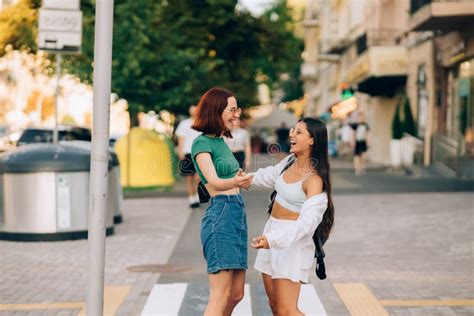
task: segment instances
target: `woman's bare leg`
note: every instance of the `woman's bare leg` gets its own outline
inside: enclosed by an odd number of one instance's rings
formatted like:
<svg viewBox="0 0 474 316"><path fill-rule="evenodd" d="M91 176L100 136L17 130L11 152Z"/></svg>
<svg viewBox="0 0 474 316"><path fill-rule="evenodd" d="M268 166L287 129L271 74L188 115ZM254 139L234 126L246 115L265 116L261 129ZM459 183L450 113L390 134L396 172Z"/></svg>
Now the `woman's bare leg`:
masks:
<svg viewBox="0 0 474 316"><path fill-rule="evenodd" d="M301 286L300 282L293 282L289 280L285 279L273 279L274 292L274 296L276 303L276 307L277 311L276 315L281 316L305 316L298 308L298 300L300 292Z"/></svg>
<svg viewBox="0 0 474 316"><path fill-rule="evenodd" d="M225 271L223 270L216 274L208 274L210 291L209 300L204 315L207 316L222 316L223 314L230 296L232 285L233 274L233 270Z"/></svg>
<svg viewBox="0 0 474 316"><path fill-rule="evenodd" d="M262 277L265 290L266 293L269 301L269 305L274 316L275 314L276 316L276 305L274 295L274 289L272 277L268 275L263 273L262 272Z"/></svg>
<svg viewBox="0 0 474 316"><path fill-rule="evenodd" d="M233 274L230 295L228 299L227 304L224 311L224 316L230 316L236 305L242 300L244 296L245 276L245 270L233 270Z"/></svg>

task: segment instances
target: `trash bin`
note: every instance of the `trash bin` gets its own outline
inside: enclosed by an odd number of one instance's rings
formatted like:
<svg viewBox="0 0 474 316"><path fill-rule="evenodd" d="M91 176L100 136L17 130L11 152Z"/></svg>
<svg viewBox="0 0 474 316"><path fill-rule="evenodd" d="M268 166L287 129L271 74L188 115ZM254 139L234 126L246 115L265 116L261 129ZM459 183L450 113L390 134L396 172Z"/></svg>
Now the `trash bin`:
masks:
<svg viewBox="0 0 474 316"><path fill-rule="evenodd" d="M0 156L0 239L22 241L40 241L65 240L87 238L89 197L90 159L90 150L63 144L42 144L26 145ZM113 213L109 207L106 212L106 234L110 235L114 233L113 218Z"/></svg>
<svg viewBox="0 0 474 316"><path fill-rule="evenodd" d="M114 215L114 224L118 224L122 223L123 219L122 215L123 199L123 194L121 185L120 172L120 166L118 156L113 148L109 147L109 163L108 186L108 199L110 203L108 203L108 207ZM89 153L92 149L92 143L88 141L83 141L76 140L72 141L61 141L60 144L78 147L89 151Z"/></svg>
<svg viewBox="0 0 474 316"><path fill-rule="evenodd" d="M121 184L120 171L120 165L118 157L114 150L110 149L111 166L111 170L109 172L109 182L108 193L110 197L111 205L113 211L114 217L114 224L119 224L123 222L122 212L123 204L123 193Z"/></svg>

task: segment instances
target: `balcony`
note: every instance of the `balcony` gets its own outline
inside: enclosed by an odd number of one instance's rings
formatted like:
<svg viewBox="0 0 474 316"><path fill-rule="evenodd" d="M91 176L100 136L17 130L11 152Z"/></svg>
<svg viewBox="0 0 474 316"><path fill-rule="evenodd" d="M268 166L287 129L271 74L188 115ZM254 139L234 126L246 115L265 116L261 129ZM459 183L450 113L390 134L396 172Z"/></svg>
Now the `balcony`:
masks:
<svg viewBox="0 0 474 316"><path fill-rule="evenodd" d="M318 19L313 17L308 18L303 20L303 25L305 28L316 27L320 26L320 23Z"/></svg>
<svg viewBox="0 0 474 316"><path fill-rule="evenodd" d="M375 29L369 29L363 34L356 39L356 45L357 55L360 55L367 50L368 47L377 46L389 46L396 45L396 37L403 32L399 31L401 30L394 29L380 28Z"/></svg>
<svg viewBox="0 0 474 316"><path fill-rule="evenodd" d="M405 84L408 70L408 57L406 47L402 46L377 46L369 47L361 54L353 65L349 69L346 76L346 82L350 85L357 85L359 92L367 93L372 96L382 96L393 97L399 88Z"/></svg>
<svg viewBox="0 0 474 316"><path fill-rule="evenodd" d="M411 15L409 23L409 27L408 31L437 31L448 32L453 30L460 29L471 24L474 17L474 1L470 0L411 0L410 11Z"/></svg>
<svg viewBox="0 0 474 316"><path fill-rule="evenodd" d="M346 50L352 43L352 41L348 38L338 38L340 39L335 39L327 40L323 41L321 48L321 52L325 54L340 54Z"/></svg>

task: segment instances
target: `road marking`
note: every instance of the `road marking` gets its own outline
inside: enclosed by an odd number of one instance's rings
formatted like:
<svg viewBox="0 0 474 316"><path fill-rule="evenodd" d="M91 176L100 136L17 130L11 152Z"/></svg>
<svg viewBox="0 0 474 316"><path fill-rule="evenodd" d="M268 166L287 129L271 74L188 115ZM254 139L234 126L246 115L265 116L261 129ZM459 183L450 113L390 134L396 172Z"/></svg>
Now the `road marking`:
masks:
<svg viewBox="0 0 474 316"><path fill-rule="evenodd" d="M169 284L156 284L151 291L141 315L144 316L156 316L160 315L173 316L192 314L202 314L208 301L208 284L193 283L173 283ZM309 316L328 316L314 288L311 284L302 285L298 305L300 310ZM249 284L245 284L244 293L244 297L241 302L237 305L232 315L235 316L250 316L253 314L251 301L252 293L258 293L258 290L252 292ZM260 306L255 306L255 311L259 310ZM259 305L258 300L253 301ZM259 284L258 286L264 287ZM266 300L263 301L267 304Z"/></svg>
<svg viewBox="0 0 474 316"><path fill-rule="evenodd" d="M366 316L370 315L379 316L386 316L390 315L387 312L365 284L359 283L341 283L339 284L334 284L336 291L350 313L354 316Z"/></svg>
<svg viewBox="0 0 474 316"><path fill-rule="evenodd" d="M178 315L179 310L181 306L187 287L187 283L176 283L172 284L155 284L148 298L145 306L142 312L141 316L162 315L168 315L166 316Z"/></svg>
<svg viewBox="0 0 474 316"><path fill-rule="evenodd" d="M243 316L252 315L251 298L250 290L250 286L249 284L245 284L244 289L244 297L235 308L232 314L234 316Z"/></svg>
<svg viewBox="0 0 474 316"><path fill-rule="evenodd" d="M410 306L408 307L417 306L474 306L474 299L466 299L456 300L450 299L452 300L380 300L379 302L384 306Z"/></svg>
<svg viewBox="0 0 474 316"><path fill-rule="evenodd" d="M310 316L328 316L321 301L320 300L318 295L313 285L309 284L301 285L301 290L298 302L298 307L305 315Z"/></svg>
<svg viewBox="0 0 474 316"><path fill-rule="evenodd" d="M104 295L104 312L103 310L104 315L115 315L120 306L127 296L130 291L132 287L131 285L109 285L105 286ZM85 308L83 308L77 316L86 316Z"/></svg>
<svg viewBox="0 0 474 316"><path fill-rule="evenodd" d="M0 304L0 311L13 310L34 310L57 309L81 309L79 315L85 315L85 303L81 301L79 302L69 302L47 303L16 304ZM130 291L132 285L106 285L104 291L104 315L114 315Z"/></svg>

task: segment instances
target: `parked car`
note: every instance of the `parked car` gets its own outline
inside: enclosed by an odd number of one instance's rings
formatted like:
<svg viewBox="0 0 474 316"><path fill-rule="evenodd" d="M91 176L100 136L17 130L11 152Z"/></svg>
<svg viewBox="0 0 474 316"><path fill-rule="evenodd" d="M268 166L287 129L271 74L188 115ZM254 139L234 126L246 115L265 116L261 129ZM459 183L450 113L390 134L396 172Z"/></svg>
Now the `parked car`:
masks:
<svg viewBox="0 0 474 316"><path fill-rule="evenodd" d="M34 143L49 143L53 142L53 129L47 128L26 128L23 132L17 142L17 146ZM59 126L58 129L58 140L74 140L91 141L91 131L87 128L67 126Z"/></svg>

